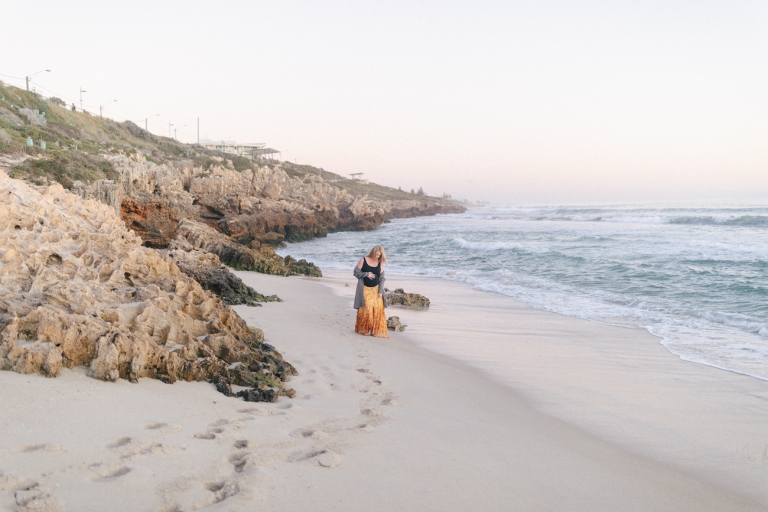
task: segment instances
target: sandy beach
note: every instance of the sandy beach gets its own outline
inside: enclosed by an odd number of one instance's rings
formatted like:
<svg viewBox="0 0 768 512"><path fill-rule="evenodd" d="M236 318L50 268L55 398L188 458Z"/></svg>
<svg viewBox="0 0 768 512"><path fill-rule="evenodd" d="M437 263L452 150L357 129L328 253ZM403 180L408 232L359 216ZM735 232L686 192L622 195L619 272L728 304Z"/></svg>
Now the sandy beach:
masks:
<svg viewBox="0 0 768 512"><path fill-rule="evenodd" d="M248 403L219 394L211 384L178 382L170 386L154 380L103 382L87 377L84 369L66 370L56 379L0 371L0 433L0 507L7 510L146 511L227 510L565 510L606 511L765 510L768 505L767 382L679 360L645 332L597 324L531 309L510 299L439 279L390 275L388 285L429 295L433 305L426 311L390 308L409 328L385 341L354 334L353 277L332 273L326 278L285 278L238 271L243 281L265 294L278 294L285 302L235 308L248 324L264 329L267 338L300 373L287 384L297 391L294 399L282 397L275 403ZM515 361L514 368L498 368L499 352Z"/></svg>

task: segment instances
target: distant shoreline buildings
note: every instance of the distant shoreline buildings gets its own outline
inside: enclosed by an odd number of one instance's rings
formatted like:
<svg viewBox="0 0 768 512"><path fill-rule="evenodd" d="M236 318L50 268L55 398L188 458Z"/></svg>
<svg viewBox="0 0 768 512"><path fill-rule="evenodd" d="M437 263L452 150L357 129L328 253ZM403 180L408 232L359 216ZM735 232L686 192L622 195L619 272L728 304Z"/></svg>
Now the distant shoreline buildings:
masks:
<svg viewBox="0 0 768 512"><path fill-rule="evenodd" d="M272 148L267 148L265 143L238 143L233 140L217 140L202 139L199 144L207 149L235 155L247 158L251 160L257 159L280 160L280 151ZM278 154L278 159L273 156Z"/></svg>

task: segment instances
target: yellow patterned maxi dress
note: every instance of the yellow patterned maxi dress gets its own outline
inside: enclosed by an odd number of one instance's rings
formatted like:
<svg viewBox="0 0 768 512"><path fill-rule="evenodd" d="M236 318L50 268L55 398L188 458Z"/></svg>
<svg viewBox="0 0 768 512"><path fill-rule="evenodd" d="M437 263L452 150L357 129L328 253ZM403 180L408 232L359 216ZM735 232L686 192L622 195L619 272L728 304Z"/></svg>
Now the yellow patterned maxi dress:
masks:
<svg viewBox="0 0 768 512"><path fill-rule="evenodd" d="M364 306L357 309L357 314L355 327L355 331L359 334L385 338L389 338L387 327L383 300L379 292L379 286L364 286Z"/></svg>

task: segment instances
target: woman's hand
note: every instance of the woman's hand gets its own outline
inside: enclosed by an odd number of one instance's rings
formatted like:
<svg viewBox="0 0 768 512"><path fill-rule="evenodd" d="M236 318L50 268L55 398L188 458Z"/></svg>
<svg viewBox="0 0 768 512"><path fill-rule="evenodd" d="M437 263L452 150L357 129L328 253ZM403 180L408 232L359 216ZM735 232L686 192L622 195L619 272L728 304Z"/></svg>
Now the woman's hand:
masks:
<svg viewBox="0 0 768 512"><path fill-rule="evenodd" d="M371 272L368 272L368 278L373 279L374 279L375 275Z"/></svg>

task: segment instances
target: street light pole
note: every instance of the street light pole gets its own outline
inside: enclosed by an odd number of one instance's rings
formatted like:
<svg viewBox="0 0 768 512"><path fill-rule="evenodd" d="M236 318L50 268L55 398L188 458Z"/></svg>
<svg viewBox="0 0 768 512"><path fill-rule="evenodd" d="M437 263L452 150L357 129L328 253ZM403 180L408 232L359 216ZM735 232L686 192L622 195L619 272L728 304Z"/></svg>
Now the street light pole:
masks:
<svg viewBox="0 0 768 512"><path fill-rule="evenodd" d="M171 138L171 128L173 125L173 124L169 122L169 138Z"/></svg>
<svg viewBox="0 0 768 512"><path fill-rule="evenodd" d="M46 72L50 72L50 70L46 69L47 70L42 70L35 73L29 75L25 77L26 79L26 90L29 91L29 89L30 91L29 84L31 77L44 71Z"/></svg>
<svg viewBox="0 0 768 512"><path fill-rule="evenodd" d="M83 90L81 86L80 87L80 96L81 112L85 112L83 110L83 103L82 94L88 91Z"/></svg>
<svg viewBox="0 0 768 512"><path fill-rule="evenodd" d="M148 119L151 118L159 116L159 114L156 114L152 116L147 116L149 117L145 118L145 131L148 131Z"/></svg>
<svg viewBox="0 0 768 512"><path fill-rule="evenodd" d="M103 118L103 107L106 106L112 102L117 102L117 100L112 100L107 103L108 104L100 105L100 117Z"/></svg>

